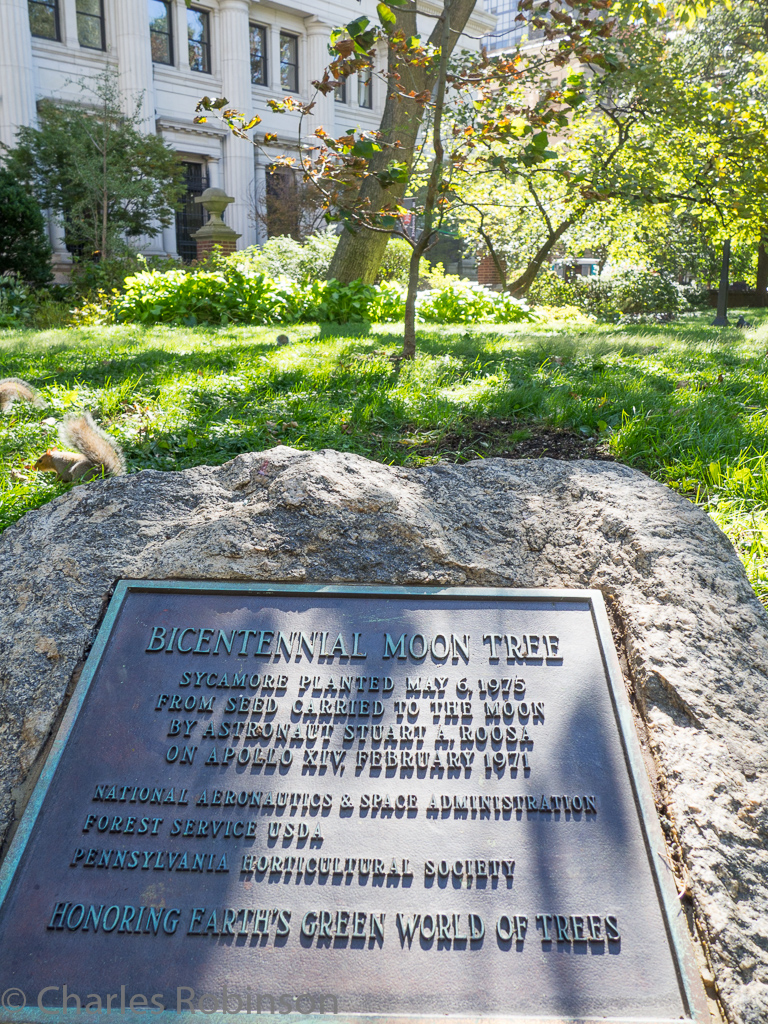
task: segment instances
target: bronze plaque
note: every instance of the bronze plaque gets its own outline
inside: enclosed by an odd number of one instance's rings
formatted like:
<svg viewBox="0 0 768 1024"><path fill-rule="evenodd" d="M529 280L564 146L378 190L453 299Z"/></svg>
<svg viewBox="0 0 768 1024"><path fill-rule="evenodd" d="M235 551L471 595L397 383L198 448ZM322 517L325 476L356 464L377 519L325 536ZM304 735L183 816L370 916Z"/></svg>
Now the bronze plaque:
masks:
<svg viewBox="0 0 768 1024"><path fill-rule="evenodd" d="M135 1021L149 1014L304 1015L535 1020L703 1021L709 1018L642 761L601 597L597 591L555 591L124 582L119 584L46 766L0 874L0 995L3 1020L59 1022L111 1012Z"/></svg>

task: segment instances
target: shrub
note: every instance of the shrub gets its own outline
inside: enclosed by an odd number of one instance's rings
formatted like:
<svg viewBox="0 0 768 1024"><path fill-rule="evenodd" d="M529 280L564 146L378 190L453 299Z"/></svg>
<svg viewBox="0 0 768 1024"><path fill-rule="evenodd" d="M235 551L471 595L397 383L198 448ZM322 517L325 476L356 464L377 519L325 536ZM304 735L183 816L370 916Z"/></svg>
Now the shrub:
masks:
<svg viewBox="0 0 768 1024"><path fill-rule="evenodd" d="M543 267L539 272L527 293L526 297L532 304L550 307L557 307L569 305L583 307L577 300L577 288L575 282L566 281L548 267Z"/></svg>
<svg viewBox="0 0 768 1024"><path fill-rule="evenodd" d="M111 305L111 318L117 322L136 321L146 323L177 321L192 325L199 323L226 323L232 320L263 324L296 322L300 317L301 305L290 282L276 283L262 274L231 268L226 276L222 271L146 271L127 278L124 293L115 297Z"/></svg>
<svg viewBox="0 0 768 1024"><path fill-rule="evenodd" d="M375 287L375 294L368 307L368 316L371 321L377 323L395 323L404 321L406 297L406 289L403 285L393 281L381 283Z"/></svg>
<svg viewBox="0 0 768 1024"><path fill-rule="evenodd" d="M45 285L52 277L50 262L51 258L51 249L45 234L44 220L38 205L28 192L9 171L0 168L0 274L13 273L22 281L38 286Z"/></svg>
<svg viewBox="0 0 768 1024"><path fill-rule="evenodd" d="M61 328L72 325L72 302L65 297L69 289L61 288L55 288L51 291L45 289L34 294L34 303L31 310L30 326L37 330L47 330Z"/></svg>
<svg viewBox="0 0 768 1024"><path fill-rule="evenodd" d="M678 291L681 297L688 305L691 309L702 310L707 310L710 306L710 301L709 290L704 286L696 283L692 283L684 286L679 286Z"/></svg>
<svg viewBox="0 0 768 1024"><path fill-rule="evenodd" d="M612 303L619 312L631 314L658 312L676 312L680 304L678 292L674 284L662 275L648 271L628 271L609 279Z"/></svg>
<svg viewBox="0 0 768 1024"><path fill-rule="evenodd" d="M385 250L376 280L377 283L392 281L402 285L407 285L409 266L413 247L403 238L391 238Z"/></svg>
<svg viewBox="0 0 768 1024"><path fill-rule="evenodd" d="M0 275L0 327L29 328L45 330L67 326L71 323L71 288L53 285L49 288L31 289L14 274Z"/></svg>
<svg viewBox="0 0 768 1024"><path fill-rule="evenodd" d="M241 265L247 254L249 268L273 278L283 276L295 281L300 279L302 255L302 244L287 234L269 238L263 246L250 248L241 253L236 253L222 259L223 265Z"/></svg>
<svg viewBox="0 0 768 1024"><path fill-rule="evenodd" d="M532 304L551 307L574 306L591 315L605 318L625 314L629 315L662 312L677 312L681 304L680 293L675 285L665 277L657 273L641 270L626 271L606 279L576 278L570 281L565 281L548 268L543 268L529 290L527 297Z"/></svg>
<svg viewBox="0 0 768 1024"><path fill-rule="evenodd" d="M376 289L372 286L364 284L360 280L344 285L333 279L329 281L315 281L299 290L305 300L302 309L302 320L309 321L344 323L370 320L369 307L376 294Z"/></svg>
<svg viewBox="0 0 768 1024"><path fill-rule="evenodd" d="M69 323L73 326L102 326L108 324L111 318L110 303L110 297L104 292L100 292L94 297L86 301L71 311Z"/></svg>
<svg viewBox="0 0 768 1024"><path fill-rule="evenodd" d="M331 230L308 237L303 244L288 235L281 235L270 238L260 247L254 246L227 256L212 256L207 263L214 269L225 269L232 266L263 274L274 279L283 277L298 283L307 283L325 278L339 238Z"/></svg>
<svg viewBox="0 0 768 1024"><path fill-rule="evenodd" d="M458 279L454 279L435 290L420 296L417 306L417 315L420 320L433 323L453 323L472 324L480 322L493 323L510 323L534 319L522 303L507 294L493 292L480 285Z"/></svg>
<svg viewBox="0 0 768 1024"><path fill-rule="evenodd" d="M71 285L79 296L92 298L102 292L109 292L122 289L128 277L145 270L156 270L165 271L180 266L172 258L164 256L152 256L146 257L126 245L107 258L90 260L86 259L78 260L74 263L71 278Z"/></svg>
<svg viewBox="0 0 768 1024"><path fill-rule="evenodd" d="M304 282L316 280L325 280L334 254L338 244L339 237L332 229L310 236L305 241L299 263L299 276L297 280Z"/></svg>
<svg viewBox="0 0 768 1024"><path fill-rule="evenodd" d="M30 289L14 273L6 273L0 277L0 327L19 326L29 323L32 307L32 301Z"/></svg>

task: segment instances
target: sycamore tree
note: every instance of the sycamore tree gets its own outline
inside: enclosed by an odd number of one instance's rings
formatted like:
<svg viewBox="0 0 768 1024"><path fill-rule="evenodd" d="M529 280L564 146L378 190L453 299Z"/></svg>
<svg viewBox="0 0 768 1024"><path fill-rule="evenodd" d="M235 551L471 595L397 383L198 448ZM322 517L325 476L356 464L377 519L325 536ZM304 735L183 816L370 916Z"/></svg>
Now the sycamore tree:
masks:
<svg viewBox="0 0 768 1024"><path fill-rule="evenodd" d="M173 221L183 171L175 153L157 136L140 131L138 109L132 117L121 111L115 73L105 72L92 83L81 81L82 100L78 103L43 101L38 106L38 127L25 126L18 129L16 147L2 154L7 169L30 190L41 207L55 212L64 224L66 247L76 253L103 258L112 256L125 245L124 238L152 234Z"/></svg>
<svg viewBox="0 0 768 1024"><path fill-rule="evenodd" d="M371 214L381 213L385 217L401 202L416 158L423 121L434 92L443 102L448 62L474 9L476 0L445 0L442 15L438 17L427 39L422 41L417 32L417 0L379 4L380 34L387 42L387 67L378 71L387 83L386 101L378 133L378 147L367 156L366 173L360 180L355 200L357 205ZM353 218L347 220L329 271L329 275L344 283L357 279L370 283L375 280L391 231L380 231L374 217L357 224ZM376 70L372 50L362 53L366 40L359 40L354 55L372 70ZM329 76L344 75L348 70L335 61ZM398 166L395 174L390 171L394 152Z"/></svg>
<svg viewBox="0 0 768 1024"><path fill-rule="evenodd" d="M334 139L322 126L316 128L311 145L302 136L304 121L314 108L314 97L306 104L292 97L267 102L273 110L299 115L294 154L282 158L283 165L295 167L318 191L329 219L344 222L340 257L333 262L328 276L373 281L389 236L400 231L402 215L416 213L419 231L405 236L413 248L406 305L403 356L411 359L415 351L415 303L420 259L450 215L459 195L451 185L456 170L467 164L479 136L486 147L510 147L510 162L525 170L554 158L548 147L548 131L564 132L584 90L584 75L571 68L575 61L605 73L621 61L624 24L633 18L637 3L627 8L608 0L523 0L521 18L530 18L543 35L535 50L521 48L507 55L465 55L452 65L449 59L468 15L466 0L446 0L429 39L404 34L403 19L416 13L410 0L392 0L378 4L379 25L361 17L333 33L329 47L330 61L322 79L313 83L318 93L329 93L349 75L367 70L382 75L389 94L382 129L376 132L351 131ZM277 142L275 133L259 134L260 117L229 108L226 98L203 98L198 105L198 121L215 113L237 135L263 149ZM472 131L457 131L445 114L459 108L472 109ZM403 209L402 196L415 174L420 186L414 193L415 208ZM386 69L375 69L375 53L380 42L385 40L389 56ZM354 243L356 255L350 262L348 255ZM418 126L426 127L419 139Z"/></svg>

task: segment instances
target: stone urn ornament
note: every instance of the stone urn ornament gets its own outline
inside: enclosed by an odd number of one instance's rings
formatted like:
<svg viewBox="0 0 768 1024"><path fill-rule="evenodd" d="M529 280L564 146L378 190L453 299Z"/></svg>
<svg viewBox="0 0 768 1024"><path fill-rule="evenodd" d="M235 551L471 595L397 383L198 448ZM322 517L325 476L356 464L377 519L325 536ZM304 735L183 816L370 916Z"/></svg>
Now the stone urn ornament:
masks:
<svg viewBox="0 0 768 1024"><path fill-rule="evenodd" d="M202 204L209 215L209 221L201 228L190 236L195 239L197 247L197 259L203 259L217 245L223 253L233 253L236 249L236 241L242 236L223 222L222 215L227 206L236 200L232 197L228 196L224 190L216 187L209 187L199 197L195 197L195 203Z"/></svg>

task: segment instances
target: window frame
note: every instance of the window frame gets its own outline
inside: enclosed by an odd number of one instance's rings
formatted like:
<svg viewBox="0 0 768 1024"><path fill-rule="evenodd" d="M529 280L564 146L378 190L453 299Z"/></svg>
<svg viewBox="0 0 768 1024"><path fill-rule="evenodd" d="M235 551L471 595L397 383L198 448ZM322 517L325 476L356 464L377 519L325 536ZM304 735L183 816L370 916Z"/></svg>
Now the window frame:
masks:
<svg viewBox="0 0 768 1024"><path fill-rule="evenodd" d="M373 110L373 80L372 69L368 67L367 72L361 71L358 72L358 107L362 109ZM366 97L369 102L363 102Z"/></svg>
<svg viewBox="0 0 768 1024"><path fill-rule="evenodd" d="M254 22L249 22L249 48L251 75L251 84L263 87L269 87L268 37L268 27ZM254 59L253 50L251 45L253 37L254 30L258 31L260 35L262 44L262 53L259 59L261 60L263 81L254 81Z"/></svg>
<svg viewBox="0 0 768 1024"><path fill-rule="evenodd" d="M280 88L286 92L299 93L299 35L286 31L280 30L279 36L280 54ZM283 43L283 39L292 40L295 46L295 63L285 62L282 57ZM295 86L293 87L284 83L284 69L293 68Z"/></svg>
<svg viewBox="0 0 768 1024"><path fill-rule="evenodd" d="M195 73L212 74L211 55L211 15L208 9L197 7L189 7L187 10L187 28L188 50L189 70ZM201 15L203 19L204 29L203 34L204 38L197 40L193 40L189 38L189 17L190 13ZM192 68L191 51L191 44L194 42L200 46L203 57L203 69Z"/></svg>
<svg viewBox="0 0 768 1024"><path fill-rule="evenodd" d="M47 35L41 35L32 31L32 22L30 18L30 32L33 38L61 42L61 24L59 4L59 0L27 0L28 16L32 9L41 7L53 12L54 18L54 29L55 35L51 36Z"/></svg>
<svg viewBox="0 0 768 1024"><path fill-rule="evenodd" d="M153 0L153 2L162 4L165 8L167 13L168 29L167 33L156 32L152 30L152 20L150 17L150 43L153 35L167 37L169 60L165 61L156 60L153 52L152 55L152 63L168 67L174 66L174 57L173 32L174 28L173 15L173 3L169 0Z"/></svg>
<svg viewBox="0 0 768 1024"><path fill-rule="evenodd" d="M106 50L104 0L98 0L99 10L100 14L96 15L86 12L81 12L79 9L80 0L75 0L76 28L77 28L78 44L83 48L104 51ZM86 18L90 20L97 20L99 23L101 45L97 47L91 46L87 43L83 43L80 37L80 18Z"/></svg>
<svg viewBox="0 0 768 1024"><path fill-rule="evenodd" d="M335 95L333 100L337 103L347 105L347 78L340 78L337 82L334 88Z"/></svg>

